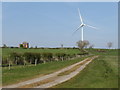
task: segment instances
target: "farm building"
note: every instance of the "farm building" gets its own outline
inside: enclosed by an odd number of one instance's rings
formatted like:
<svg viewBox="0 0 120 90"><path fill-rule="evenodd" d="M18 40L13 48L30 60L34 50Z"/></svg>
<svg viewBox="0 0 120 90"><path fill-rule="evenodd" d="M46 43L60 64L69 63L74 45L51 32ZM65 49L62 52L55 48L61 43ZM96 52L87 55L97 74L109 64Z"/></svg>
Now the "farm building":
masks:
<svg viewBox="0 0 120 90"><path fill-rule="evenodd" d="M24 48L29 48L29 43L25 42L21 43L23 44L19 44L20 49L21 47Z"/></svg>

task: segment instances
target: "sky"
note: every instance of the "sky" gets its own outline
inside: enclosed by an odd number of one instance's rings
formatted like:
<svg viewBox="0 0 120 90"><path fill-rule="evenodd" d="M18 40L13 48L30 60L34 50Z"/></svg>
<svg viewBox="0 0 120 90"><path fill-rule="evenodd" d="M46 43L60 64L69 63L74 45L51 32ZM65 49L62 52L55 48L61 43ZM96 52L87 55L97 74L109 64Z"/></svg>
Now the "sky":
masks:
<svg viewBox="0 0 120 90"><path fill-rule="evenodd" d="M79 7L84 23L87 24L100 28L97 30L86 27L84 29L84 40L87 40L97 48L107 48L107 44L108 42L112 42L113 44L113 48L117 48L118 46L118 3L116 2L3 2L2 5L2 43L7 45L8 46L19 46L20 43L25 42L23 41L29 42L30 46L35 47L35 46L42 47L60 47L62 43L65 47L72 47L77 46L76 43L77 41L81 40L81 30L77 31L74 35L73 33L81 23L79 18L78 9Z"/></svg>

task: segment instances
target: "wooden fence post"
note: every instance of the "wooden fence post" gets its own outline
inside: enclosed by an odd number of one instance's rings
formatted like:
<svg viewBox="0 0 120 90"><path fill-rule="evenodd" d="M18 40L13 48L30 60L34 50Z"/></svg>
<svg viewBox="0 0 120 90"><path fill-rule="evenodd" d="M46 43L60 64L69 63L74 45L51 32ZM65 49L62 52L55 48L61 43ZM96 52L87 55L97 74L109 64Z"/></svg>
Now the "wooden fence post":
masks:
<svg viewBox="0 0 120 90"><path fill-rule="evenodd" d="M25 56L24 59L24 67L26 63L25 62Z"/></svg>
<svg viewBox="0 0 120 90"><path fill-rule="evenodd" d="M10 66L10 60L9 63L9 71L11 69Z"/></svg>
<svg viewBox="0 0 120 90"><path fill-rule="evenodd" d="M35 59L35 67L37 63L37 59Z"/></svg>
<svg viewBox="0 0 120 90"><path fill-rule="evenodd" d="M9 71L11 69L10 58L10 54L7 59L8 61L9 59Z"/></svg>

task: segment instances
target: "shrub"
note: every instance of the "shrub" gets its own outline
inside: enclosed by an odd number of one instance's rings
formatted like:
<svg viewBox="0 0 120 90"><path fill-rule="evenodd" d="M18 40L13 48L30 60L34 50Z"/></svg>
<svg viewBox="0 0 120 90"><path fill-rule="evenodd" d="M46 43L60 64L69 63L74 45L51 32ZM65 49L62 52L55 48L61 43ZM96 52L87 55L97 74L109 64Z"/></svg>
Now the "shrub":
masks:
<svg viewBox="0 0 120 90"><path fill-rule="evenodd" d="M22 55L26 58L24 59L31 64L31 60L32 54L30 52L26 52Z"/></svg>
<svg viewBox="0 0 120 90"><path fill-rule="evenodd" d="M83 53L78 53L78 55L88 55L90 53L86 52L81 52Z"/></svg>
<svg viewBox="0 0 120 90"><path fill-rule="evenodd" d="M51 53L42 53L42 57L44 61L52 61L53 57L53 54Z"/></svg>
<svg viewBox="0 0 120 90"><path fill-rule="evenodd" d="M30 63L30 64L34 64L36 59L38 60L36 61L40 60L40 54L38 53L25 52L23 55L23 56L25 60L26 61Z"/></svg>
<svg viewBox="0 0 120 90"><path fill-rule="evenodd" d="M17 65L21 64L19 65L23 64L23 61L21 56L23 56L19 53L14 52L10 54L10 58L9 58L13 64L19 64Z"/></svg>
<svg viewBox="0 0 120 90"><path fill-rule="evenodd" d="M2 66L4 64L8 64L8 62L7 58L2 58Z"/></svg>
<svg viewBox="0 0 120 90"><path fill-rule="evenodd" d="M53 54L51 53L47 53L47 56L48 60L52 61L53 57Z"/></svg>
<svg viewBox="0 0 120 90"><path fill-rule="evenodd" d="M42 63L41 57L41 53L35 53L35 59L37 59L37 63Z"/></svg>
<svg viewBox="0 0 120 90"><path fill-rule="evenodd" d="M65 60L67 58L65 56L67 55L64 53L57 53L55 54L58 60Z"/></svg>

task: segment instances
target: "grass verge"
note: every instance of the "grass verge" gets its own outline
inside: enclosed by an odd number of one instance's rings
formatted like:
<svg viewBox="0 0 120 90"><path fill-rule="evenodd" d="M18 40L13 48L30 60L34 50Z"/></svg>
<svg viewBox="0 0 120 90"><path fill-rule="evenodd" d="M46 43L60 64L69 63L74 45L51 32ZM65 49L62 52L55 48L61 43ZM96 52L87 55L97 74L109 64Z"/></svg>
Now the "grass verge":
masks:
<svg viewBox="0 0 120 90"><path fill-rule="evenodd" d="M107 56L102 56L97 59L93 60L88 66L75 77L70 80L58 85L53 87L54 88L118 88L118 65L117 56L109 56L105 55Z"/></svg>

